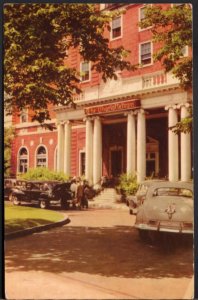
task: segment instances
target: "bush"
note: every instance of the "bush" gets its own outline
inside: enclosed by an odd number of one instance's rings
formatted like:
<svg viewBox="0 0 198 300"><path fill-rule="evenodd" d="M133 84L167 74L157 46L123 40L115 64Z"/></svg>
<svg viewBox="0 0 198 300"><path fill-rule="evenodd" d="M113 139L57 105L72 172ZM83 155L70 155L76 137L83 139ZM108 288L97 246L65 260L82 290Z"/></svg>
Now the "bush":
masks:
<svg viewBox="0 0 198 300"><path fill-rule="evenodd" d="M126 174L122 174L119 178L119 185L117 186L117 190L122 194L125 196L132 195L133 195L137 192L138 186L137 179L136 175Z"/></svg>
<svg viewBox="0 0 198 300"><path fill-rule="evenodd" d="M69 176L65 175L64 172L58 172L52 171L44 167L38 167L36 168L27 170L29 171L23 174L19 174L18 176L20 179L31 180L37 180L41 181L50 180L67 181L69 178Z"/></svg>

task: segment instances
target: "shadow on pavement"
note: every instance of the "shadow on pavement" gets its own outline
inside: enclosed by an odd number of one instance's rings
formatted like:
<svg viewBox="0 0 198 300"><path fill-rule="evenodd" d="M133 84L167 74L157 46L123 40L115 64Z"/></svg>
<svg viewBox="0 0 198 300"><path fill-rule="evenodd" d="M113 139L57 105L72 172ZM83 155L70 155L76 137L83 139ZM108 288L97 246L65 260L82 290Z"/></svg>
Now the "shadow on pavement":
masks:
<svg viewBox="0 0 198 300"><path fill-rule="evenodd" d="M111 228L103 227L65 226L60 228L29 236L22 239L21 238L11 241L6 241L6 272L17 270L18 271L42 271L55 273L70 272L80 272L98 275L131 278L155 278L172 277L176 278L185 277L191 277L193 273L193 257L192 244L186 243L179 240L174 248L167 253L158 245L155 246L143 243L139 239L137 231L130 226L115 226Z"/></svg>

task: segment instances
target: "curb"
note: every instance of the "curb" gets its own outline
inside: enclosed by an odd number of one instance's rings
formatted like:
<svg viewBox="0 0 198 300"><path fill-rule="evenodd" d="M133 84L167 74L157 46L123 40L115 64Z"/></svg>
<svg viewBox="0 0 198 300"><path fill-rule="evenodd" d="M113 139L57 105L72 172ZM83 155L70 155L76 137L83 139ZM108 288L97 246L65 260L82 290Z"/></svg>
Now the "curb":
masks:
<svg viewBox="0 0 198 300"><path fill-rule="evenodd" d="M70 223L70 218L69 220L68 216L64 216L66 217L62 220L54 223L50 223L48 224L35 227L30 228L23 230L17 231L10 233L4 235L4 239L7 240L8 240L20 237L31 234L44 231L49 229L65 225L69 223Z"/></svg>

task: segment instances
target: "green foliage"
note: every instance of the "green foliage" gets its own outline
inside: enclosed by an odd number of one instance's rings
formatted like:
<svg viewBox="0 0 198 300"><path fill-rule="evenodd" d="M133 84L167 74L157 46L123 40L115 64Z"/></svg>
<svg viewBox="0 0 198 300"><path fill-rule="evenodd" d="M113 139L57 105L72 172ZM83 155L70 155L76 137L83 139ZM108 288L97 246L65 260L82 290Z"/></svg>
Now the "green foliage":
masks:
<svg viewBox="0 0 198 300"><path fill-rule="evenodd" d="M4 176L8 176L10 175L11 153L11 148L12 142L15 136L15 132L14 128L10 127L4 127Z"/></svg>
<svg viewBox="0 0 198 300"><path fill-rule="evenodd" d="M10 204L5 204L5 234L9 233L30 228L60 221L63 219L63 215L57 212L53 211L45 210L37 208L27 207L18 206L14 206Z"/></svg>
<svg viewBox="0 0 198 300"><path fill-rule="evenodd" d="M67 181L69 178L69 176L65 175L64 172L58 172L52 171L44 167L36 167L38 168L30 169L25 173L23 174L19 174L18 177L22 179L29 180L42 180L40 181L50 180Z"/></svg>
<svg viewBox="0 0 198 300"><path fill-rule="evenodd" d="M192 50L192 7L188 4L182 4L178 6L174 5L166 9L162 9L162 7L158 5L151 6L147 6L145 10L145 18L139 24L141 28L146 28L151 26L151 30L153 34L153 42L160 42L160 46L154 55L154 60L158 60L162 62L162 64L167 72L172 71L173 75L179 79L181 84L183 88L187 90L192 88L192 57L184 57L183 52L184 47L187 46Z"/></svg>
<svg viewBox="0 0 198 300"><path fill-rule="evenodd" d="M73 95L80 93L79 82L80 73L77 70L68 66L65 62L70 48L77 48L83 60L92 62L92 69L100 73L104 81L108 78L117 78L116 73L116 68L125 69L134 69L129 62L125 60L127 52L123 47L113 48L109 48L109 40L104 37L104 30L110 30L109 22L115 14L111 12L102 13L96 9L96 4L78 3L79 4L65 3L50 4L46 3L21 3L9 4L4 6L4 85L5 91L10 97L5 100L5 106L8 113L12 113L14 107L17 111L21 111L24 107L32 109L34 113L31 120L36 120L42 123L47 119L50 119L48 104L59 105L65 106L74 104L72 100Z"/></svg>
<svg viewBox="0 0 198 300"><path fill-rule="evenodd" d="M191 90L192 86L192 57L184 57L183 51L185 46L188 46L191 51L192 49L192 9L190 4L182 4L178 6L174 5L165 10L160 6L147 6L145 10L145 19L141 22L139 24L141 28L146 28L150 26L153 34L153 42L160 42L160 46L154 55L154 60L160 60L166 72L172 71L174 76L179 79L182 88L186 90ZM170 128L177 134L181 132L186 133L192 131L192 113L190 116L180 121L174 127Z"/></svg>
<svg viewBox="0 0 198 300"><path fill-rule="evenodd" d="M119 185L117 187L118 190L120 190L120 192L126 195L134 195L136 192L138 188L137 178L136 175L128 174L122 174L119 178Z"/></svg>

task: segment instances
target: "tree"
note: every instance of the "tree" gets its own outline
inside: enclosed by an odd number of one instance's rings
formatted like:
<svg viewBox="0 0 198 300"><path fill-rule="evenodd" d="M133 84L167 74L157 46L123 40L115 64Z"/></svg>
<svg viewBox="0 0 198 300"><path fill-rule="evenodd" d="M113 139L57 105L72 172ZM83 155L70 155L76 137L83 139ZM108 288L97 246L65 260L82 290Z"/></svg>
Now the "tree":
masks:
<svg viewBox="0 0 198 300"><path fill-rule="evenodd" d="M176 4L164 10L161 6L152 6L148 5L145 10L145 18L140 23L140 28L146 28L150 26L153 34L153 41L160 44L160 46L154 55L154 60L160 60L166 72L172 71L173 75L178 78L182 87L186 90L192 90L192 56L184 57L184 50L185 46L189 46L190 52L192 49L192 10L190 4L182 4L176 5ZM189 111L189 117L183 119L171 128L175 133L184 132L190 132L192 128L192 108Z"/></svg>
<svg viewBox="0 0 198 300"><path fill-rule="evenodd" d="M10 176L10 169L11 151L11 145L15 135L15 132L13 128L11 127L4 127L4 175L8 176L9 174Z"/></svg>
<svg viewBox="0 0 198 300"><path fill-rule="evenodd" d="M115 48L110 48L108 39L104 37L105 30L110 30L109 21L119 13L101 13L96 4L90 4L82 3L78 4L64 3L53 4L37 3L29 4L6 4L4 8L4 47L5 51L4 56L4 85L6 93L10 96L5 102L5 107L8 112L13 112L13 108L20 112L24 107L29 108L33 111L32 120L43 122L50 117L48 109L49 104L56 105L68 105L73 104L72 96L81 92L79 85L80 79L80 75L76 69L69 67L66 62L68 50L73 47L78 49L81 55L83 60L92 62L92 69L101 73L104 81L108 78L116 78L115 68L126 69L130 70L134 68L126 59L128 52L121 47Z"/></svg>

